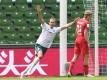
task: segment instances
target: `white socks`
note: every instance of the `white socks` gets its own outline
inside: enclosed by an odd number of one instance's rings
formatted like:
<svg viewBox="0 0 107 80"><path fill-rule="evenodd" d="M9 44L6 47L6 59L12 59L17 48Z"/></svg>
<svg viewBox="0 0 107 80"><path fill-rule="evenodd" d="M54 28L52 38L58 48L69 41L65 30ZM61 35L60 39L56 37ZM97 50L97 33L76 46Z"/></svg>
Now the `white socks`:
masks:
<svg viewBox="0 0 107 80"><path fill-rule="evenodd" d="M29 75L32 71L32 70L34 67L38 62L40 60L39 57L38 57L34 58L34 59L30 65L30 68L28 69L28 73Z"/></svg>
<svg viewBox="0 0 107 80"><path fill-rule="evenodd" d="M39 59L39 57L35 57L31 64L29 65L28 66L22 73L21 71L21 77L20 75L21 79L26 73L28 75L29 74L33 71L32 70L37 63L38 63Z"/></svg>

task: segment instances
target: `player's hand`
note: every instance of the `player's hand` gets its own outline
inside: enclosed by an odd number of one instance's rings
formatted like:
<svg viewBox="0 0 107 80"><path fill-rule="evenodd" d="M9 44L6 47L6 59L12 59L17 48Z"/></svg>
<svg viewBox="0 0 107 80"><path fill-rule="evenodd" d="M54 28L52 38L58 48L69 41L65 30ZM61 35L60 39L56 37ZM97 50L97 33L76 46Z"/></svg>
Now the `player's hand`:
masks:
<svg viewBox="0 0 107 80"><path fill-rule="evenodd" d="M42 10L41 6L39 5L37 5L35 9L39 12L43 11Z"/></svg>

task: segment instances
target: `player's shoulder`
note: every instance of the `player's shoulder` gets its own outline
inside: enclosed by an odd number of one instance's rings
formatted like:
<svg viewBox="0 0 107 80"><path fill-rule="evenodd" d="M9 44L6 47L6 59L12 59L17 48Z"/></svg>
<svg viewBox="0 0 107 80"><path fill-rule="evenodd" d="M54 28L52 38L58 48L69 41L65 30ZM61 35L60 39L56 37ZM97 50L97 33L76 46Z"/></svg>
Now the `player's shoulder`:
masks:
<svg viewBox="0 0 107 80"><path fill-rule="evenodd" d="M55 26L51 29L56 30L60 28L62 27Z"/></svg>
<svg viewBox="0 0 107 80"><path fill-rule="evenodd" d="M83 18L82 18L77 21L87 22L89 21Z"/></svg>
<svg viewBox="0 0 107 80"><path fill-rule="evenodd" d="M77 23L85 22L84 19L83 20L82 18L78 20Z"/></svg>
<svg viewBox="0 0 107 80"><path fill-rule="evenodd" d="M85 19L83 19L83 22L88 23L89 23L89 21Z"/></svg>
<svg viewBox="0 0 107 80"><path fill-rule="evenodd" d="M47 26L48 25L45 21L42 25L41 23L41 26Z"/></svg>
<svg viewBox="0 0 107 80"><path fill-rule="evenodd" d="M77 24L81 24L85 23L84 18L83 20L82 18L78 20L77 23Z"/></svg>
<svg viewBox="0 0 107 80"><path fill-rule="evenodd" d="M81 21L85 24L89 24L89 21L85 19L81 19Z"/></svg>
<svg viewBox="0 0 107 80"><path fill-rule="evenodd" d="M49 27L49 23L48 25L45 21L43 24L41 24L42 29L47 29Z"/></svg>

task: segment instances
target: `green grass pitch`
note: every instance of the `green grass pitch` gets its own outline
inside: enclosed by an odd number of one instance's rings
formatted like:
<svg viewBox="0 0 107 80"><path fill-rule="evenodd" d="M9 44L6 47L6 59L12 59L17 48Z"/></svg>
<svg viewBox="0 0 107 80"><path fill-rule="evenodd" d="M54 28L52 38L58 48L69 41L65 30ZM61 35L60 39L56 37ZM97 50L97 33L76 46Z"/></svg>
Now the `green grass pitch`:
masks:
<svg viewBox="0 0 107 80"><path fill-rule="evenodd" d="M9 78L2 78L1 76L0 80L107 80L107 76L97 77L92 77L94 78L88 77L79 77L75 76L77 77L39 77L27 78L28 77L24 78L21 79L17 77Z"/></svg>

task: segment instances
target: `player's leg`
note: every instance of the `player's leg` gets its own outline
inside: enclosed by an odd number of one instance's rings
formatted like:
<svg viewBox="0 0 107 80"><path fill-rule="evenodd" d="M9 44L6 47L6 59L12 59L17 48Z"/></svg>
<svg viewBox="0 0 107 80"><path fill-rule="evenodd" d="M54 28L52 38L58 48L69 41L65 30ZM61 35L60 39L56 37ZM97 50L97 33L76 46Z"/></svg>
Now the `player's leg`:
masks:
<svg viewBox="0 0 107 80"><path fill-rule="evenodd" d="M84 76L89 77L95 77L93 75L89 74L88 69L89 68L88 65L89 54L87 52L84 56Z"/></svg>
<svg viewBox="0 0 107 80"><path fill-rule="evenodd" d="M67 75L68 77L71 76L71 71L73 68L77 59L78 59L79 54L74 54L74 55L71 61L70 62L69 69L68 67Z"/></svg>
<svg viewBox="0 0 107 80"><path fill-rule="evenodd" d="M89 46L87 42L86 42L82 44L84 45L83 46L81 51L83 51L80 53L83 53L84 63L83 62L84 71L84 75L88 77L95 77L91 75L88 73L88 66L89 54Z"/></svg>
<svg viewBox="0 0 107 80"><path fill-rule="evenodd" d="M74 54L74 55L71 61L70 60L70 64L69 67L68 72L71 72L71 68L72 69L74 65L76 60L77 60L78 56L78 54Z"/></svg>
<svg viewBox="0 0 107 80"><path fill-rule="evenodd" d="M46 51L48 49L43 49L42 46L41 46L37 44L36 43L35 49L35 53L36 55L33 61L21 74L20 78L21 78L26 74L30 74L30 73L32 69L38 62L43 56L43 55Z"/></svg>
<svg viewBox="0 0 107 80"><path fill-rule="evenodd" d="M38 62L42 56L41 54L43 53L40 51L37 53L35 50L36 54L38 54L38 56L35 56L35 57L32 63L28 65L28 67L22 72L21 73L20 79L21 77L22 79L24 75L28 73L29 73L29 72L34 65L38 63Z"/></svg>
<svg viewBox="0 0 107 80"><path fill-rule="evenodd" d="M89 58L88 54L85 54L84 57L84 65L83 63L84 71L84 75L87 75L88 73L88 58Z"/></svg>
<svg viewBox="0 0 107 80"><path fill-rule="evenodd" d="M89 77L95 77L93 75L89 74L88 69L88 63L89 55L87 54L85 54L84 59L84 76Z"/></svg>
<svg viewBox="0 0 107 80"><path fill-rule="evenodd" d="M83 63L84 75L87 75L88 73L88 63L89 55L88 48L89 50L88 45L89 44L85 41L83 41L81 48L81 52L83 55L83 61L84 59Z"/></svg>
<svg viewBox="0 0 107 80"><path fill-rule="evenodd" d="M41 50L37 53L37 57L36 55L35 57L31 64L30 65L29 70L28 68L27 74L31 74L32 70L34 67L39 61L43 56L43 54Z"/></svg>
<svg viewBox="0 0 107 80"><path fill-rule="evenodd" d="M71 61L70 60L70 64L67 72L68 78L71 73L71 69L72 70L74 66L76 61L78 58L80 51L79 44L77 43L75 43L74 50L74 55Z"/></svg>
<svg viewBox="0 0 107 80"><path fill-rule="evenodd" d="M30 74L31 74L32 70L38 62L43 56L46 52L47 50L47 48L45 48L40 45L39 44L36 48L35 46L35 50L37 53L37 57L36 55L33 61L32 60L31 66L27 73Z"/></svg>

